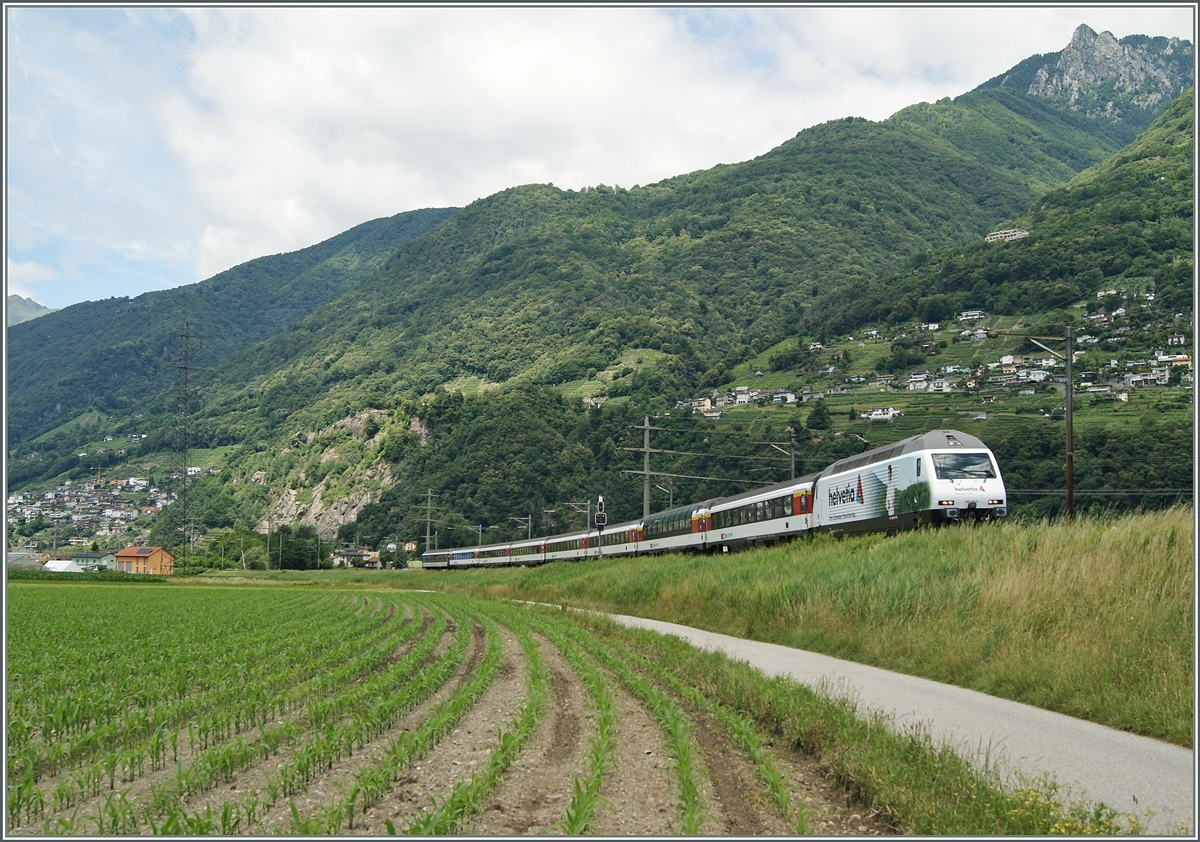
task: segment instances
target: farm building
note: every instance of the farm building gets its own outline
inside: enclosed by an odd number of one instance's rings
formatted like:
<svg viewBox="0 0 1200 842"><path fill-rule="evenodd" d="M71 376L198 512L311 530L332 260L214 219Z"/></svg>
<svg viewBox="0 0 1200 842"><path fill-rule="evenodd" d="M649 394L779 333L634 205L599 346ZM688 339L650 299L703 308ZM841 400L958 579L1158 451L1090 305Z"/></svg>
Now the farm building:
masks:
<svg viewBox="0 0 1200 842"><path fill-rule="evenodd" d="M131 546L116 552L115 557L116 571L140 574L157 574L168 575L173 573L173 555L162 547L145 547Z"/></svg>
<svg viewBox="0 0 1200 842"><path fill-rule="evenodd" d="M115 561L115 554L111 552L101 551L86 551L82 552L77 552L72 555L72 560L82 569L95 568L109 570L114 569Z"/></svg>

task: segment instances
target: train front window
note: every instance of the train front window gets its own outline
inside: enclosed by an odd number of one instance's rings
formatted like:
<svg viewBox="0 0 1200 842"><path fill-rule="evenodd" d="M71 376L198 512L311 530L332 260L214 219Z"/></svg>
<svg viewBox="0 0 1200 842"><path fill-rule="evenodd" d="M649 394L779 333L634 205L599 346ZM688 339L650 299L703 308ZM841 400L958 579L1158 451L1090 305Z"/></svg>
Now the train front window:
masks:
<svg viewBox="0 0 1200 842"><path fill-rule="evenodd" d="M989 454L985 453L939 453L931 454L937 478L942 480L965 479L994 479L997 475Z"/></svg>

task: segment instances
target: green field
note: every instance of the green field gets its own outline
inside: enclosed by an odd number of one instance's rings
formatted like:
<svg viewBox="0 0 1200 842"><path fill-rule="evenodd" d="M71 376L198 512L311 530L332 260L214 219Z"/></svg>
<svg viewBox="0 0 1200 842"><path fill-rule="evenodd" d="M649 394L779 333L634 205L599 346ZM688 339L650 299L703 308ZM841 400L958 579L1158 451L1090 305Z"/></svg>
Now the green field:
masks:
<svg viewBox="0 0 1200 842"><path fill-rule="evenodd" d="M832 700L787 679L767 679L749 667L657 635L620 628L600 619L495 598L540 595L578 604L643 605L640 612L693 622L706 602L721 605L712 615L748 635L783 640L794 625L827 626L829 637L878 638L880 618L938 615L955 593L962 608L986 596L999 617L1017 605L989 585L964 594L954 562L906 559L918 535L892 540L855 542L868 564L844 570L835 544L801 545L719 559L670 558L468 573L315 571L95 584L83 573L55 582L9 580L7 598L7 830L23 834L68 835L446 834L467 832L544 723L553 688L545 658L555 649L587 700L587 760L569 778L556 833L589 833L619 772L617 749L628 730L613 701L617 689L636 700L665 741L674 833L703 834L710 819L702 784L715 765L734 761L696 740L696 716L724 730L755 779L754 809L774 811L796 834L809 832L805 807L777 767L778 751L802 751L898 833L955 835L1121 833L1138 824L1102 806L1060 802L1052 782L1033 785L1000 780L992 770L975 770L948 748L936 748L918 731L896 734L881 720L861 719L848 702ZM422 764L505 674L522 676L523 699L507 722L487 725L488 759L434 798L427 809L394 822L377 808L423 778ZM1116 544L1164 557L1162 576L1145 583L1137 603L1156 599L1163 606L1156 634L1175 635L1176 547L1191 547L1181 511L1170 520L1126 524ZM1002 566L991 530L945 531L959 542L941 549ZM1058 537L1034 532L1010 549L1066 541L1100 549L1109 541L1067 531ZM1027 601L1080 566L1079 558L1026 583ZM806 597L782 574L801 565L812 568L814 587ZM1056 634L1072 624L1038 615L1033 625ZM824 620L796 623L818 604L825 605ZM430 586L470 590L481 596L428 592ZM711 589L734 587L721 603Z"/></svg>

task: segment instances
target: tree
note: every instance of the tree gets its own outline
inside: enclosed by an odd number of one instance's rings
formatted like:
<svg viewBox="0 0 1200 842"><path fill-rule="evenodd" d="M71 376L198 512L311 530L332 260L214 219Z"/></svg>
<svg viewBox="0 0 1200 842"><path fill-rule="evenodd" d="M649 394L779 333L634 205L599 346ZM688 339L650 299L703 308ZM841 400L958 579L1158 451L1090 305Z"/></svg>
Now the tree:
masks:
<svg viewBox="0 0 1200 842"><path fill-rule="evenodd" d="M320 542L315 527L308 525L282 525L271 537L271 550L270 564L281 564L282 568L300 570L315 569L319 567Z"/></svg>
<svg viewBox="0 0 1200 842"><path fill-rule="evenodd" d="M818 430L826 430L831 428L832 424L831 417L823 399L818 399L813 402L813 406L806 421L806 425L809 429Z"/></svg>

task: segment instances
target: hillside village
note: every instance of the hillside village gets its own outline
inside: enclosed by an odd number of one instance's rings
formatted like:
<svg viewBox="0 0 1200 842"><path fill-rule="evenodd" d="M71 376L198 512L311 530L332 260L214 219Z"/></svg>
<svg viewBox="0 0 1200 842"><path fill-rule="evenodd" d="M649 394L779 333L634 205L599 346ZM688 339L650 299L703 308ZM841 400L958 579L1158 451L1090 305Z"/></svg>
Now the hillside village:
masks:
<svg viewBox="0 0 1200 842"><path fill-rule="evenodd" d="M1009 389L1020 395L1033 395L1040 387L1065 390L1065 362L1048 352L1027 355L997 354L990 361L969 365L950 363L935 367L911 369L905 373L849 373L843 348L827 348L820 341L807 342L807 351L825 356L813 382L794 388L736 385L732 391L712 390L708 394L676 402L676 408L689 407L715 420L728 408L802 403L829 396L866 392L883 393L951 393ZM1100 309L1082 315L1083 330L1074 336L1075 388L1080 394L1108 395L1127 401L1129 389L1193 384L1193 360L1189 352L1191 315L1179 312L1169 318L1149 317L1156 295L1152 292L1132 294L1125 290L1110 289L1099 292ZM990 317L980 309L960 312L954 324L919 323L887 335L875 328L844 337L843 346L891 343L919 336L921 349L933 352L940 343L986 343L993 336L980 324ZM1122 351L1125 345L1146 346L1146 338L1163 337L1163 345L1148 350ZM869 410L871 420L891 420L895 411L884 406ZM1135 304L1136 298L1141 318L1130 314ZM765 377L763 370L755 370L754 378ZM1109 309L1102 306L1107 301L1116 305Z"/></svg>
<svg viewBox="0 0 1200 842"><path fill-rule="evenodd" d="M138 544L148 536L150 519L173 500L173 495L150 485L149 480L137 476L122 479L103 480L91 479L79 483L67 479L53 489L40 494L14 493L7 496L6 513L9 523L18 523L17 534L33 533L47 526L52 532L50 544L28 538L18 541L18 547L28 551L49 549L54 557L72 548L87 547L97 542L109 544L111 539Z"/></svg>

